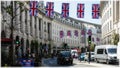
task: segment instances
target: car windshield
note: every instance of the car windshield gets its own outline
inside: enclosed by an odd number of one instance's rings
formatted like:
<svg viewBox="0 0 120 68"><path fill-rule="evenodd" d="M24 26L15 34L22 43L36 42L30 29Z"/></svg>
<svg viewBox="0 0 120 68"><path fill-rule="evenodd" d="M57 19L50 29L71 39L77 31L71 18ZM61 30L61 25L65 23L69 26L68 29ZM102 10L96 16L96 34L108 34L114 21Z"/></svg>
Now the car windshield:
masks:
<svg viewBox="0 0 120 68"><path fill-rule="evenodd" d="M74 53L78 53L75 51L71 52Z"/></svg>
<svg viewBox="0 0 120 68"><path fill-rule="evenodd" d="M109 48L108 51L108 53L114 54L117 53L117 49L115 48Z"/></svg>
<svg viewBox="0 0 120 68"><path fill-rule="evenodd" d="M91 55L94 55L94 53L91 53Z"/></svg>
<svg viewBox="0 0 120 68"><path fill-rule="evenodd" d="M81 55L85 55L85 53L81 53Z"/></svg>
<svg viewBox="0 0 120 68"><path fill-rule="evenodd" d="M61 55L65 57L67 57L71 56L71 53L68 51L65 51L61 52Z"/></svg>

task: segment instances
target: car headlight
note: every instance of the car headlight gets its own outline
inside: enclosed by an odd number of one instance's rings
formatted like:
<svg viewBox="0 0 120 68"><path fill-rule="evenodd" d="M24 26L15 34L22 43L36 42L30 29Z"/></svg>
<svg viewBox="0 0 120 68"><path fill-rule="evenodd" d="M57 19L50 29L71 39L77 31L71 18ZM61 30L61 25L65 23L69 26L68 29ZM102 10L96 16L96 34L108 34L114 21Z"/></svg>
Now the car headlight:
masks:
<svg viewBox="0 0 120 68"><path fill-rule="evenodd" d="M114 58L109 56L108 59L112 59Z"/></svg>

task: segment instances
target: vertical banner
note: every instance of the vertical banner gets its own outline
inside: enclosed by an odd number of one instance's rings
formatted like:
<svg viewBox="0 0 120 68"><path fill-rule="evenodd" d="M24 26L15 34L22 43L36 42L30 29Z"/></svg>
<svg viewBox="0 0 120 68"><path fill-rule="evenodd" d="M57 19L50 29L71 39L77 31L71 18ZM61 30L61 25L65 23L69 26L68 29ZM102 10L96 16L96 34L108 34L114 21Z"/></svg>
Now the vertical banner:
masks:
<svg viewBox="0 0 120 68"><path fill-rule="evenodd" d="M96 41L100 41L100 40L97 36Z"/></svg>
<svg viewBox="0 0 120 68"><path fill-rule="evenodd" d="M38 2L36 1L30 1L30 10L29 11L31 16L37 16L38 10L37 11L38 6Z"/></svg>
<svg viewBox="0 0 120 68"><path fill-rule="evenodd" d="M54 3L52 2L47 2L46 5L46 16L51 17L53 17L54 11Z"/></svg>
<svg viewBox="0 0 120 68"><path fill-rule="evenodd" d="M81 31L81 35L85 35L85 30L83 28Z"/></svg>
<svg viewBox="0 0 120 68"><path fill-rule="evenodd" d="M92 37L92 41L94 42L94 37Z"/></svg>
<svg viewBox="0 0 120 68"><path fill-rule="evenodd" d="M75 36L78 37L78 30L75 30L74 33Z"/></svg>
<svg viewBox="0 0 120 68"><path fill-rule="evenodd" d="M92 31L93 30L89 29L87 34L90 36L92 35Z"/></svg>
<svg viewBox="0 0 120 68"><path fill-rule="evenodd" d="M62 3L62 14L61 12L62 17L66 17L65 18L69 16L69 3Z"/></svg>
<svg viewBox="0 0 120 68"><path fill-rule="evenodd" d="M63 38L64 34L64 32L62 31L60 31L60 38Z"/></svg>
<svg viewBox="0 0 120 68"><path fill-rule="evenodd" d="M92 18L95 19L99 19L99 16L100 12L99 14L100 10L100 5L98 4L92 4Z"/></svg>
<svg viewBox="0 0 120 68"><path fill-rule="evenodd" d="M77 17L80 18L84 18L84 4L77 4Z"/></svg>
<svg viewBox="0 0 120 68"><path fill-rule="evenodd" d="M71 31L69 29L67 32L67 36L71 37Z"/></svg>

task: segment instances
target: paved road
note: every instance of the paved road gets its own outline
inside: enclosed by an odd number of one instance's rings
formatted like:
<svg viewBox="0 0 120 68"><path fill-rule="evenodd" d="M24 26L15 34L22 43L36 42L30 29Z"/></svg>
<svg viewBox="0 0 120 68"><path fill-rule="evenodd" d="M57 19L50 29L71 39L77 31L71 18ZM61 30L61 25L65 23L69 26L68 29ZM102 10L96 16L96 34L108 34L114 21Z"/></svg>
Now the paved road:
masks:
<svg viewBox="0 0 120 68"><path fill-rule="evenodd" d="M57 58L51 58L45 59L46 58L42 59L42 67L110 67L108 68L114 67L114 68L118 67L118 65L110 64L109 65L102 63L91 62L90 64L87 62L83 62L85 61L80 62L79 60L75 59L73 61L73 65L58 65L57 62Z"/></svg>

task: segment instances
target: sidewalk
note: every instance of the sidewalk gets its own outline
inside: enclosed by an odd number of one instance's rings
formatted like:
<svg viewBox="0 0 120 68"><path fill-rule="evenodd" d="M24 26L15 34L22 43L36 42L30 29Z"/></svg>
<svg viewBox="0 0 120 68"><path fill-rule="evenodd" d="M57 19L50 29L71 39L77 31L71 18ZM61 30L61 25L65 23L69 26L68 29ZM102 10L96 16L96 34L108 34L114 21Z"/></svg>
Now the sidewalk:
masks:
<svg viewBox="0 0 120 68"><path fill-rule="evenodd" d="M57 64L56 61L57 63L56 58L56 57L52 58L42 58L42 65L40 66L44 66L55 65Z"/></svg>
<svg viewBox="0 0 120 68"><path fill-rule="evenodd" d="M102 63L91 62L89 63L84 61L80 61L82 62L79 62L79 64L89 65L97 67L103 67L114 68L118 68L120 66L116 65L110 65L109 63L109 65Z"/></svg>

